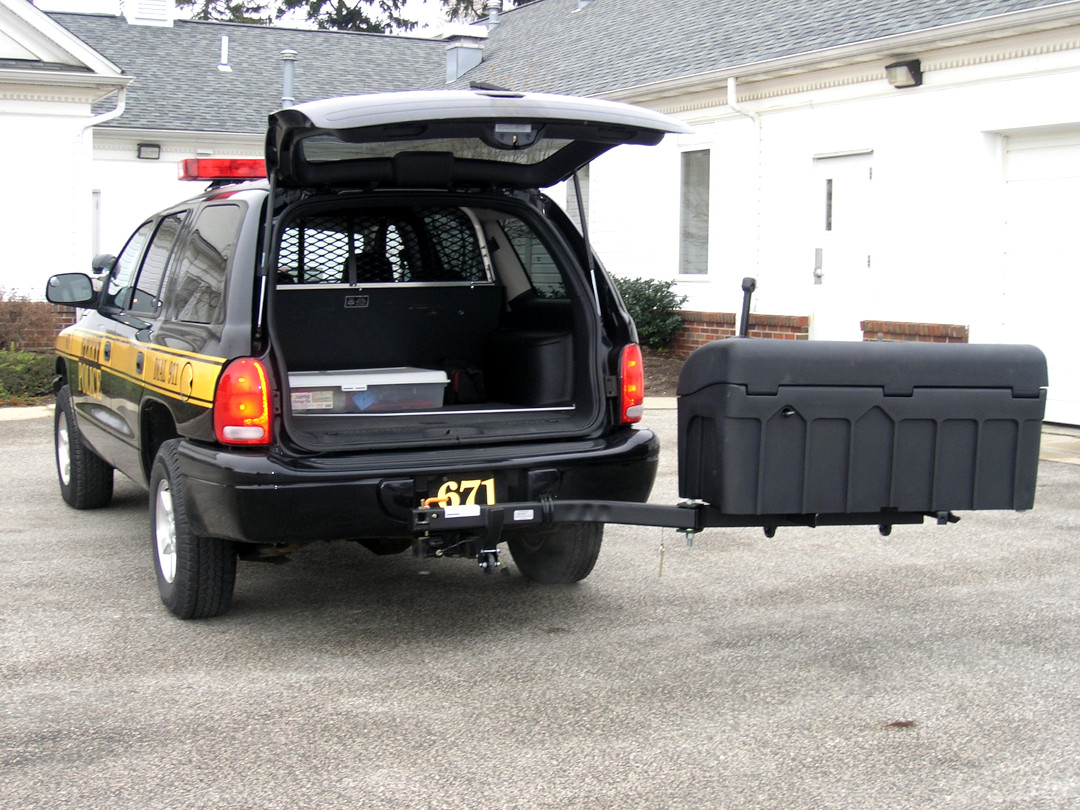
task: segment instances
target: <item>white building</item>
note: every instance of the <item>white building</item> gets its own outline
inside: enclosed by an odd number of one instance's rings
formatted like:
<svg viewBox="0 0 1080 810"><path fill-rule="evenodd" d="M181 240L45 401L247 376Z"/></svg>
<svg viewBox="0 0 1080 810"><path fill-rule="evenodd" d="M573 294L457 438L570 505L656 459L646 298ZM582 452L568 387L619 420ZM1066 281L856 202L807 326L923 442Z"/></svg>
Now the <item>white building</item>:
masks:
<svg viewBox="0 0 1080 810"><path fill-rule="evenodd" d="M83 265L96 248L114 253L142 214L185 194L171 177L175 160L201 153L259 154L264 115L280 104L281 49L297 50L296 99L412 87L459 87L476 80L514 89L575 93L643 104L689 121L696 134L670 139L658 149L618 149L592 166L586 185L591 236L612 273L675 280L691 311L738 311L744 275L758 279L757 312L808 317L810 337L861 340L863 320L898 322L913 332L951 325L966 327L972 342L1031 342L1043 348L1050 362L1049 420L1080 424L1080 379L1067 326L1080 288L1071 230L1080 213L1080 2L1013 0L820 2L794 5L780 0L707 0L662 6L648 0L544 0L500 14L498 26L449 54L451 65L476 65L448 83L446 42L158 20L151 26L105 15L41 14L21 0L0 0L0 31L16 45L44 30L46 42L66 42L75 59L30 51L38 61L80 65L99 95L132 80L123 114L93 126L87 99L67 114L73 129L94 126L92 156L82 135L72 135L63 155L55 118L40 106L12 106L4 83L4 110L29 131L52 125L49 138L4 135L22 145L6 153L37 156L19 163L20 185L39 195L52 222L19 204L18 242L18 259L0 267L0 285L39 284L54 270ZM139 143L160 147L160 159L138 158ZM54 234L58 218L70 229L62 239ZM902 62L891 82L885 67Z"/></svg>
<svg viewBox="0 0 1080 810"><path fill-rule="evenodd" d="M103 124L118 112L131 77L122 74L121 68L23 0L0 0L0 152L4 157L4 200L0 222L0 244L4 245L0 267L0 288L41 294L45 278L79 256L84 267L93 233L92 186L92 148L94 127ZM98 114L92 107L110 96L114 102Z"/></svg>

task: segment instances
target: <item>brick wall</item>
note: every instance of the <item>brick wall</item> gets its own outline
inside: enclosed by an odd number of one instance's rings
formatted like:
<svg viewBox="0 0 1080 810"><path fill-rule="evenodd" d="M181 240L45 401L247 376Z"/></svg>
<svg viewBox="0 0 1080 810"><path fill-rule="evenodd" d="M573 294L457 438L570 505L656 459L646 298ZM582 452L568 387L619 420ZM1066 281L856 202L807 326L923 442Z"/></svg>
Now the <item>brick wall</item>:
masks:
<svg viewBox="0 0 1080 810"><path fill-rule="evenodd" d="M55 338L61 330L75 321L76 312L73 308L60 306L48 303L16 300L10 301L0 301L0 347L24 351L49 353L53 351Z"/></svg>
<svg viewBox="0 0 1080 810"><path fill-rule="evenodd" d="M864 341L906 341L948 343L969 343L969 328L963 325L866 320L860 323Z"/></svg>
<svg viewBox="0 0 1080 810"><path fill-rule="evenodd" d="M707 343L736 335L736 315L732 313L681 311L683 326L673 339L671 346L672 353L679 356L689 356L694 350ZM759 314L751 313L749 335L754 338L796 340L808 340L809 320L808 316L794 316Z"/></svg>

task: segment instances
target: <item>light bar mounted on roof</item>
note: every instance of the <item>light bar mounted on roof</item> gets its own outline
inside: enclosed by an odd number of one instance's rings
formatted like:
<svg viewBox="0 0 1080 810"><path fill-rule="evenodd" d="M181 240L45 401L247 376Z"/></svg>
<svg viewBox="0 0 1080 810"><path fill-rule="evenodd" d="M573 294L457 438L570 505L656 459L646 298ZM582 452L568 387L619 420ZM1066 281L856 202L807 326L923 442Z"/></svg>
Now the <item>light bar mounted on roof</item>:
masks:
<svg viewBox="0 0 1080 810"><path fill-rule="evenodd" d="M267 177L265 159L241 158L193 158L182 160L178 165L178 179L183 180L216 181L259 179Z"/></svg>

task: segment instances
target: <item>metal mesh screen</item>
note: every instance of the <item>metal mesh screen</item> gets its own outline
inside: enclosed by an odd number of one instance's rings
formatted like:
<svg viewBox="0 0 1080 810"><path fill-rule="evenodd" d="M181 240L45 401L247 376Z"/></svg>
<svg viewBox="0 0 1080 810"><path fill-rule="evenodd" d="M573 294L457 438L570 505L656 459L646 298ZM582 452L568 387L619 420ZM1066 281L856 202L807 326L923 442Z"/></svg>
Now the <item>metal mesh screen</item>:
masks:
<svg viewBox="0 0 1080 810"><path fill-rule="evenodd" d="M278 283L323 284L357 284L419 282L486 282L489 278L472 220L460 209L411 209L386 212L351 211L302 217L292 221L283 232L278 259Z"/></svg>

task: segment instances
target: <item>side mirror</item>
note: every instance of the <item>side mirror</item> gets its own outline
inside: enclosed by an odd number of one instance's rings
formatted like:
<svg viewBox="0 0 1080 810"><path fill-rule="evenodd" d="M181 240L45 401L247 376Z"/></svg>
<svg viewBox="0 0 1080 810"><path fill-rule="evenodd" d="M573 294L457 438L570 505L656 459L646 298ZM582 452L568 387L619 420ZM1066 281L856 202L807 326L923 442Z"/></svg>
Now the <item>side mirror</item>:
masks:
<svg viewBox="0 0 1080 810"><path fill-rule="evenodd" d="M46 299L52 303L75 307L89 307L97 305L97 296L90 277L81 273L66 273L53 276L48 280L46 291Z"/></svg>
<svg viewBox="0 0 1080 810"><path fill-rule="evenodd" d="M92 272L96 275L111 272L117 258L110 254L98 254L92 261Z"/></svg>

